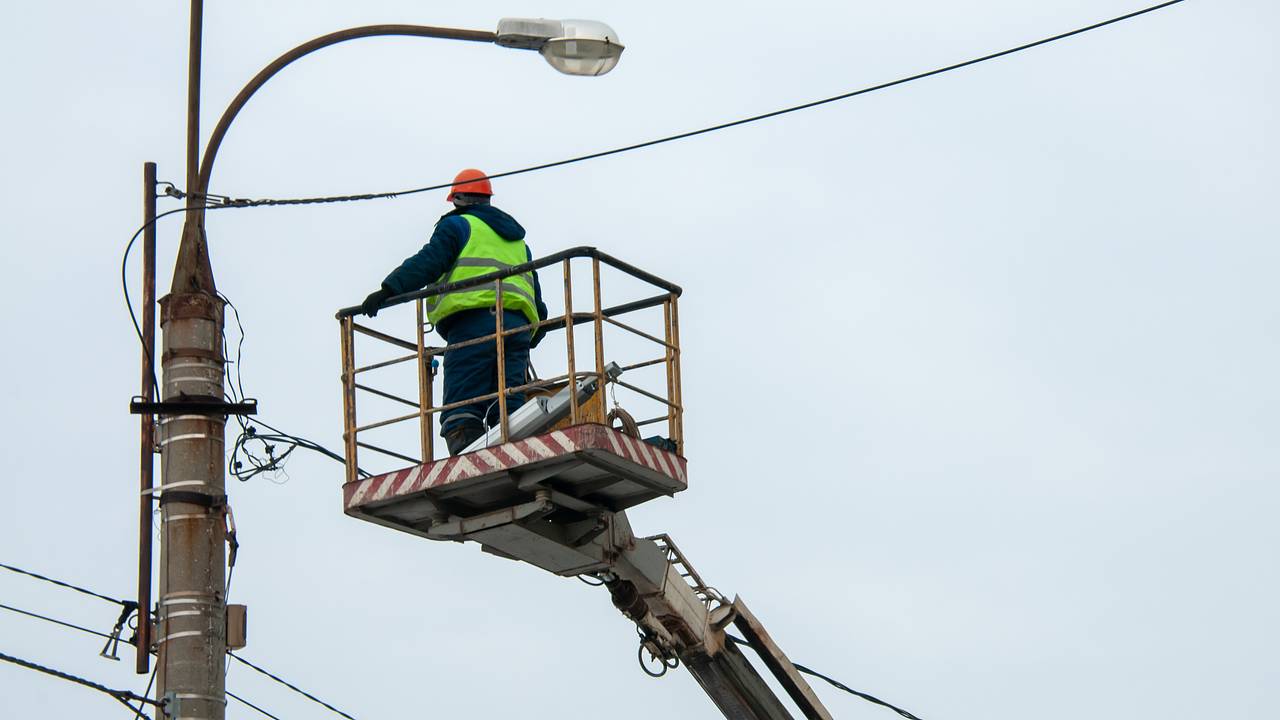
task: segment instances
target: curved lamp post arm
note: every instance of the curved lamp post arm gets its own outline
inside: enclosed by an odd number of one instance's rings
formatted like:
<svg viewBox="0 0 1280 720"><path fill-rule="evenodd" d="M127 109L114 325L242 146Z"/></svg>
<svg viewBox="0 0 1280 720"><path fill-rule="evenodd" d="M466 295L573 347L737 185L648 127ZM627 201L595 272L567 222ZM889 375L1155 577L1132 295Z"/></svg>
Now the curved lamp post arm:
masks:
<svg viewBox="0 0 1280 720"><path fill-rule="evenodd" d="M498 36L493 32L411 25L390 24L365 26L343 30L316 38L285 53L260 71L237 95L226 109L212 133L203 155L200 167L197 187L188 191L194 198L202 198L207 194L214 160L223 139L231 124L253 94L282 69L297 59L328 46L354 39L383 36L412 36L494 43ZM199 214L202 223L203 212Z"/></svg>

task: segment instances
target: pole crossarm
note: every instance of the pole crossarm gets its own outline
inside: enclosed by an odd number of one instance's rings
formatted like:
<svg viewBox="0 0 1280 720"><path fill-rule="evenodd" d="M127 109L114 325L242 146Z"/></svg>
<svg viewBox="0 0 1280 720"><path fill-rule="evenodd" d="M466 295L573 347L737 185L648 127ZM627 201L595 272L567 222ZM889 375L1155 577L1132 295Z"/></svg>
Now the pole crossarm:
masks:
<svg viewBox="0 0 1280 720"><path fill-rule="evenodd" d="M316 38L287 52L265 67L244 86L226 109L212 132L201 161L197 185L188 191L199 199L207 195L214 161L221 144L231 124L252 96L271 78L294 61L323 48L354 39L388 36L400 36L421 37L493 43L497 37L495 32L401 24L382 24L357 27L339 31Z"/></svg>

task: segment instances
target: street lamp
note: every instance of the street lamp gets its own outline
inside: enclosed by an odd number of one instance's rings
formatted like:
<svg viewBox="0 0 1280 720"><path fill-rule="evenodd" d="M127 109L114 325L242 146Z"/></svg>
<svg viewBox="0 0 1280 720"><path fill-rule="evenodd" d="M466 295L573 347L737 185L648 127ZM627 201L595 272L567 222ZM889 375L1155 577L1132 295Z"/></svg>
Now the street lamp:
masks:
<svg viewBox="0 0 1280 720"><path fill-rule="evenodd" d="M507 18L499 22L496 43L506 47L538 50L555 69L565 74L594 76L606 74L615 67L624 49L615 32L607 24L589 20L557 20Z"/></svg>
<svg viewBox="0 0 1280 720"><path fill-rule="evenodd" d="M239 409L224 403L223 302L217 295L204 230L204 215L213 163L230 125L253 94L286 65L317 50L349 40L380 36L411 36L493 43L510 48L536 50L559 72L576 75L604 75L614 67L624 49L613 30L603 23L579 20L503 19L495 32L408 25L375 25L348 29L316 38L285 53L254 76L229 104L211 134L203 156L197 158L202 0L192 0L188 94L187 210L170 293L160 301L163 335L161 404L160 444L164 491L160 496L163 535L157 648L159 694L167 699L166 714L219 720L224 716L225 596L225 500L224 451L226 414ZM150 595L150 566L140 569L140 602L145 619ZM149 625L140 630L139 671L144 673L146 648L151 644ZM144 537L149 538L150 493L142 512ZM157 355L146 345L146 363ZM149 543L140 555L149 559Z"/></svg>
<svg viewBox="0 0 1280 720"><path fill-rule="evenodd" d="M213 162L229 126L252 95L274 75L297 59L328 46L354 39L382 36L410 36L494 43L507 48L537 50L553 68L565 74L593 76L606 74L616 66L624 48L615 32L605 23L588 20L553 20L508 18L500 21L496 32L409 25L377 25L354 28L325 35L303 44L286 53L259 72L239 93L225 111L211 135L202 158L196 187L190 189L192 202L201 203L207 197ZM202 225L203 212L197 209L193 214Z"/></svg>

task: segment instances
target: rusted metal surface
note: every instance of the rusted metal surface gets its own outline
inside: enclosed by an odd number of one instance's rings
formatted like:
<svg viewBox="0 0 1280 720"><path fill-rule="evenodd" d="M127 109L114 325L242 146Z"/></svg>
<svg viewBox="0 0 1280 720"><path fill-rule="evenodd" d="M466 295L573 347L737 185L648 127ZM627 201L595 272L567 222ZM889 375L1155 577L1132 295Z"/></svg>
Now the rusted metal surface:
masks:
<svg viewBox="0 0 1280 720"><path fill-rule="evenodd" d="M736 613L734 624L743 633L744 637L804 714L807 720L832 720L832 716L821 702L807 682L761 624L750 611L740 597L736 597L733 603L733 607Z"/></svg>
<svg viewBox="0 0 1280 720"><path fill-rule="evenodd" d="M594 353L596 373L597 377L603 378L605 364L603 340L603 322L601 293L600 258L592 258L592 278L594 309ZM607 414L607 410L604 391L597 392L598 406L596 410L602 418Z"/></svg>
<svg viewBox="0 0 1280 720"><path fill-rule="evenodd" d="M223 705L216 700L223 694L226 631L225 612L226 536L225 509L225 415L177 414L163 417L160 426L161 461L163 484L169 486L160 496L162 531L157 646L158 685L161 696L170 692L214 699L189 702L190 717L223 718ZM202 293L171 294L160 302L164 344L162 399L179 403L192 399L222 400L224 396L224 360L222 356L222 306L219 298Z"/></svg>
<svg viewBox="0 0 1280 720"><path fill-rule="evenodd" d="M432 415L429 411L431 375L430 359L425 353L425 300L415 302L417 354L418 362L419 400L416 406L419 408L419 437L422 462L426 462L433 458ZM394 398L402 402L407 402L399 398Z"/></svg>
<svg viewBox="0 0 1280 720"><path fill-rule="evenodd" d="M359 390L378 396L418 409L422 408L421 404L372 387L357 383L353 386Z"/></svg>
<svg viewBox="0 0 1280 720"><path fill-rule="evenodd" d="M715 603L726 603L720 593L706 583L678 547L669 534L661 533L643 539L651 541L661 550L666 561L677 570L677 574L688 584L706 608L710 609Z"/></svg>
<svg viewBox="0 0 1280 720"><path fill-rule="evenodd" d="M223 140L233 121L248 101L268 80L294 61L326 47L355 39L386 36L407 36L493 43L497 38L494 32L414 25L384 24L358 27L332 33L316 38L290 50L265 67L244 86L224 111L210 137L204 153L197 182L188 181L188 191L203 198L208 192L213 164Z"/></svg>
<svg viewBox="0 0 1280 720"><path fill-rule="evenodd" d="M504 270L453 282L432 284L413 292L392 297L383 302L383 309L417 299L478 287L502 278L529 273L574 258L588 258L600 260L603 264L677 296L683 293L679 286L653 274L641 270L593 247L579 246L561 251L530 262L512 266ZM360 305L340 309L336 315L339 318L358 315L363 311ZM665 299L666 295L657 297L651 306L655 306Z"/></svg>
<svg viewBox="0 0 1280 720"><path fill-rule="evenodd" d="M167 295L159 301L162 313L162 322L182 320L195 320L204 321L221 327L223 319L224 302L215 295L204 292L195 293L179 293ZM222 357L221 349L214 351L188 347L187 351L196 350L198 355L207 356L215 355L220 361Z"/></svg>
<svg viewBox="0 0 1280 720"><path fill-rule="evenodd" d="M416 352L418 348L416 343L401 339L354 322L352 328L357 332L410 351Z"/></svg>
<svg viewBox="0 0 1280 720"><path fill-rule="evenodd" d="M601 318L603 321L632 333L664 347L670 347L670 344L666 341L621 322L612 317L605 315L601 312Z"/></svg>
<svg viewBox="0 0 1280 720"><path fill-rule="evenodd" d="M792 720L792 716L735 645L729 644L720 652L713 655L702 653L691 653L680 657L685 666L728 720Z"/></svg>
<svg viewBox="0 0 1280 720"><path fill-rule="evenodd" d="M667 351L665 356L667 375L667 397L676 399L676 351L672 349L676 344L671 321L671 301L668 297L662 305L663 336L667 338ZM667 437L676 439L678 447L678 435L676 431L676 405L667 405Z"/></svg>
<svg viewBox="0 0 1280 720"><path fill-rule="evenodd" d="M673 292L670 297L669 302L671 313L673 371L674 375L673 391L670 397L674 408L683 408L683 403L681 385L681 360L678 306L678 293ZM683 410L679 410L674 414L672 426L672 438L677 446L677 453L684 455L685 440L683 429Z"/></svg>
<svg viewBox="0 0 1280 720"><path fill-rule="evenodd" d="M669 361L665 356L661 358L658 358L622 366L620 370L624 373L633 370L665 363Z"/></svg>
<svg viewBox="0 0 1280 720"><path fill-rule="evenodd" d="M422 518L404 517L397 506L417 503L423 495L453 501L456 514L477 514L532 498L535 488L523 485L513 471L555 480L553 484L562 491L607 510L620 510L652 498L677 492L687 488L687 460L598 424L586 424L548 433L470 453L346 483L343 488L344 507L348 514L360 517L375 516L392 523L398 517L410 533L422 529L411 526Z"/></svg>
<svg viewBox="0 0 1280 720"><path fill-rule="evenodd" d="M412 463L417 463L421 461L417 458L397 453L393 451L371 444L363 442L357 442L357 446Z"/></svg>
<svg viewBox="0 0 1280 720"><path fill-rule="evenodd" d="M152 519L152 495L155 451L154 416L148 413L140 416L140 474L138 584L137 589L138 619L135 672L146 675L150 670L150 649L153 641L150 614L151 609L153 532ZM157 165L153 162L146 162L143 175L144 221L142 287L142 348L141 396L146 403L154 400L153 384L155 377L155 299L156 205Z"/></svg>
<svg viewBox="0 0 1280 720"><path fill-rule="evenodd" d="M421 412L415 412L398 416L355 427L354 433L363 432L369 430L380 428L408 420L420 417Z"/></svg>
<svg viewBox="0 0 1280 720"><path fill-rule="evenodd" d="M346 482L354 481L358 476L358 455L356 429L357 422L354 372L355 368L353 344L354 340L353 327L354 323L351 317L341 319L340 325L342 381L343 387L344 428L343 434L346 464Z"/></svg>
<svg viewBox="0 0 1280 720"><path fill-rule="evenodd" d="M626 388L632 391L647 397L655 401L674 408L678 411L681 410L680 406L656 394L650 392L632 384L626 382L619 379L612 381L619 386Z"/></svg>
<svg viewBox="0 0 1280 720"><path fill-rule="evenodd" d="M352 374L358 374L395 365L417 359L421 359L418 353L413 354L402 356L385 361L374 363L366 366L355 368Z"/></svg>
<svg viewBox="0 0 1280 720"><path fill-rule="evenodd" d="M507 396L505 342L505 336L503 332L504 318L504 295L502 287L503 281L499 280L494 282L495 304L495 325L497 397L501 442L506 443L509 438L509 420L507 410L508 403Z"/></svg>
<svg viewBox="0 0 1280 720"><path fill-rule="evenodd" d="M512 267L474 279L437 285L398 298L416 303L413 343L384 330L370 328L355 321L354 308L338 312L343 334L344 392L345 433L349 464L359 448L372 449L388 457L403 459L418 456L421 463L434 460L436 418L440 413L476 403L493 403L497 405L502 437L511 439L508 417L511 397L517 393L538 392L602 373L605 363L622 358L606 358L604 324L616 325L661 349L662 356L625 365L625 370L636 370L665 364L665 387L642 387L642 382L610 381L635 393L635 399L666 405L667 436L679 443L681 407L672 394L678 390L678 337L672 305L680 288L658 278L664 293L609 306L604 303L602 271L606 266L640 278L654 278L591 248L575 248L544 260ZM429 360L449 350L490 343L496 355L505 356L507 337L537 328L549 333L564 332L566 375L511 386L504 370L497 373L498 391L437 405L432 397L434 376ZM495 332L446 347L431 347L426 343L423 297L469 286L495 288ZM499 292L503 278L554 262L562 265L566 311L562 316L508 328L504 293ZM555 425L556 429L592 422L606 423L609 395L603 387L584 399L573 395L567 419ZM358 441L361 433L417 420L416 448L368 446ZM383 382L355 381L355 375L372 372L413 360L418 361L417 388L398 388ZM415 412L367 421L362 425L355 422L357 400L365 394L413 408ZM357 334L381 344L413 351L409 354L356 367ZM592 264L590 312L575 312L572 261L577 258ZM592 328L593 370L583 373L572 327L589 322ZM661 330L649 332L614 317L662 308ZM348 481L355 477L353 468L348 468Z"/></svg>
<svg viewBox="0 0 1280 720"><path fill-rule="evenodd" d="M573 315L571 264L570 259L565 259L563 263L564 297L564 308L568 382L572 387L576 382L574 332L570 319ZM576 425L580 420L580 415L578 397L573 393L570 397L570 425Z"/></svg>

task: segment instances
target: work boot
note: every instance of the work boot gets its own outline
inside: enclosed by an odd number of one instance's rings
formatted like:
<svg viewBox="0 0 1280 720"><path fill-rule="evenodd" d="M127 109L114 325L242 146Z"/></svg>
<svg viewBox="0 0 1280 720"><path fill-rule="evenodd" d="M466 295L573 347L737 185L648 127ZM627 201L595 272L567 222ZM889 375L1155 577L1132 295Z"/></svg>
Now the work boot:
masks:
<svg viewBox="0 0 1280 720"><path fill-rule="evenodd" d="M454 457L459 454L477 439L484 435L486 431L483 424L477 419L468 418L450 424L443 434L449 454Z"/></svg>

